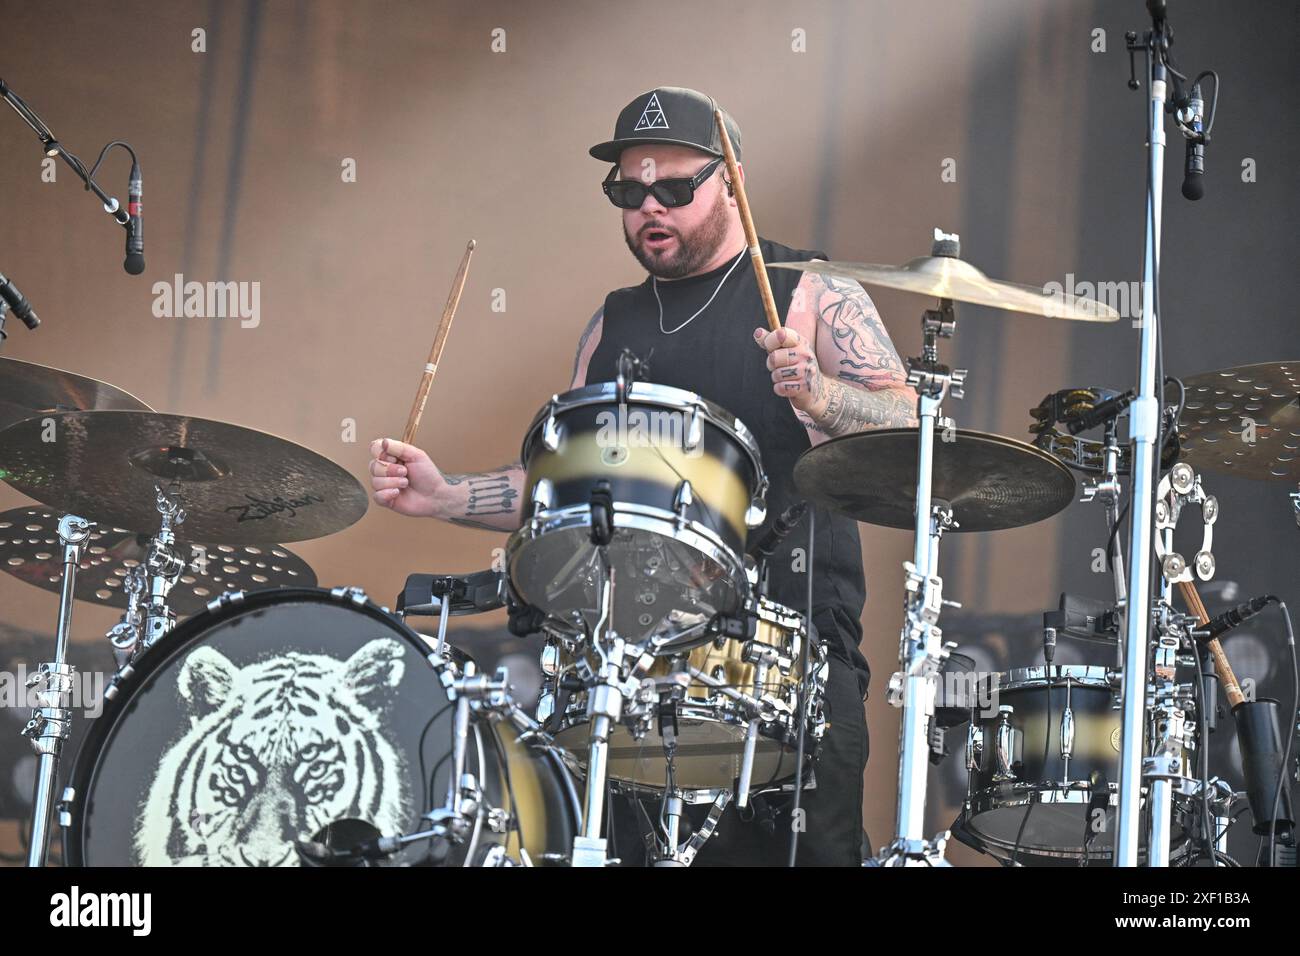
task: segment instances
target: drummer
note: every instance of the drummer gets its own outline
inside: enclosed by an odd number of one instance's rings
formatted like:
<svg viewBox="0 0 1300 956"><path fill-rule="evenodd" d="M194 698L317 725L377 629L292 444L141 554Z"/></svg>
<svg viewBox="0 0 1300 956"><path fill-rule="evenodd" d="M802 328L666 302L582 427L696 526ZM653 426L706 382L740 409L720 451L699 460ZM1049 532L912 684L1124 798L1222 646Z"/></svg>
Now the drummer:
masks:
<svg viewBox="0 0 1300 956"><path fill-rule="evenodd" d="M763 310L713 115L714 99L692 89L661 87L638 96L619 113L612 139L590 148L590 156L612 165L602 187L622 215L625 242L648 274L644 282L609 293L579 339L571 387L614 380L618 356L626 348L649 363L649 381L698 393L728 410L752 429L771 485L766 497L769 522L797 500L792 471L799 454L827 438L864 430L914 425L916 398L886 328L867 293L854 282L789 270L770 270L769 277L783 327L774 332L762 327ZM814 769L816 789L805 792L798 861L802 865L859 865L863 855L863 774L869 746L863 706L870 671L860 649L865 586L858 528L852 519L817 509L814 549L814 624L829 653L826 730ZM403 515L432 517L487 530L515 531L520 525L525 472L519 462L478 474L445 474L416 446L383 438L372 444L371 476L376 502ZM696 865L785 865L792 819L786 805L756 800L752 817L742 822L730 806ZM807 546L805 521L769 559L769 598L793 608L805 609ZM640 846L636 825L645 816L617 803L610 811L618 847ZM761 239L761 253L766 263L828 257ZM729 115L724 118L738 161L741 156L741 131Z"/></svg>

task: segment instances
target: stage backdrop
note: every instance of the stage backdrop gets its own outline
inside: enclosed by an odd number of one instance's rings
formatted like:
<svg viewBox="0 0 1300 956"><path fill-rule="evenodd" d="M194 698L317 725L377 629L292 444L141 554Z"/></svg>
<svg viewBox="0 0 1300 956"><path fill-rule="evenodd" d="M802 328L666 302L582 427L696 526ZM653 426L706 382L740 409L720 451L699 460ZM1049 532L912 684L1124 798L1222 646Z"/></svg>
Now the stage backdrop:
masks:
<svg viewBox="0 0 1300 956"><path fill-rule="evenodd" d="M170 2L2 2L3 76L87 163L114 137L132 142L144 169L148 271L132 278L120 269L121 233L61 163L46 171L37 141L16 114L0 108L0 269L19 283L45 321L34 334L10 320L3 355L78 371L128 389L160 411L210 417L266 430L318 450L364 479L369 439L400 432L458 257L471 236L479 246L419 438L445 470L482 470L516 458L525 425L548 396L567 387L578 334L607 291L643 278L597 185L607 168L586 155L632 96L657 85L691 86L713 94L743 126L748 191L762 234L844 259L897 264L928 252L934 227L961 233L963 256L991 275L1025 283L1135 283L1142 277L1144 94L1130 91L1123 31L1148 24L1142 2L970 1L927 7L903 1L666 0L651 7L603 2ZM1201 203L1181 200L1182 141L1170 133L1164 230L1164 362L1172 375L1298 356L1295 307L1296 5L1284 1L1238 5L1180 0L1172 7L1181 65L1217 68L1225 81ZM959 306L959 328L944 356L970 370L966 400L945 406L958 425L1025 439L1030 410L1047 392L1073 385L1131 386L1138 336L1130 321L1092 327ZM1077 504L1055 518L1014 532L950 537L941 559L946 593L973 614L1036 617L1067 588L1105 598L1110 583L1092 555L1105 542L1100 506ZM390 603L408 572L486 569L505 536L398 517L374 507L358 524L335 536L294 546L327 586L353 584ZM898 713L885 702L885 684L895 667L908 533L863 527L868 586L864 648L875 674L867 707L874 747L866 775L866 824L875 846L888 841L894 818ZM1270 591L1294 597L1299 539L1284 486L1208 478L1223 507L1215 539L1219 573L1249 595ZM243 282L259 296L244 318L167 317L154 283ZM24 650L55 621L56 596L0 575L0 616ZM917 352L922 298L872 291L903 356ZM91 667L113 612L78 606L73 657ZM1291 695L1274 628L1251 658L1264 694ZM950 824L965 779L954 757L937 772L931 829ZM1013 646L976 647L991 667L1034 664L1038 645L1032 633ZM124 199L128 162L112 152L97 177ZM989 641L984 624L953 613L949 634ZM0 485L0 509L29 500ZM500 629L492 615L462 626ZM989 861L957 848L957 862Z"/></svg>

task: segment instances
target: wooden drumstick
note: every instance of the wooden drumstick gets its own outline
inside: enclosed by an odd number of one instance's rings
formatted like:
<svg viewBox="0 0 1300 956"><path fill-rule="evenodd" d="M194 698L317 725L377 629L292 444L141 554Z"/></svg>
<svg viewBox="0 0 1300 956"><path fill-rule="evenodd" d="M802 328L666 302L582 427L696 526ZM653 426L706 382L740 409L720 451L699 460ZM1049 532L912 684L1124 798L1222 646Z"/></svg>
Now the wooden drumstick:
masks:
<svg viewBox="0 0 1300 956"><path fill-rule="evenodd" d="M782 327L759 245L759 241L750 210L743 182L739 174L733 148L726 129L722 111L715 108L714 115L716 124L720 132L725 162L740 213L745 236L764 309L770 329L776 331Z"/></svg>
<svg viewBox="0 0 1300 956"><path fill-rule="evenodd" d="M402 438L403 443L412 443L418 429L427 399L464 285L471 256L476 244L472 238L468 243L458 270L424 369Z"/></svg>
<svg viewBox="0 0 1300 956"><path fill-rule="evenodd" d="M1218 639L1210 640L1206 645L1212 658L1216 673L1223 685L1229 703L1232 708L1246 699ZM1197 618L1199 625L1203 626L1211 620L1193 581L1178 581L1178 587L1188 608Z"/></svg>

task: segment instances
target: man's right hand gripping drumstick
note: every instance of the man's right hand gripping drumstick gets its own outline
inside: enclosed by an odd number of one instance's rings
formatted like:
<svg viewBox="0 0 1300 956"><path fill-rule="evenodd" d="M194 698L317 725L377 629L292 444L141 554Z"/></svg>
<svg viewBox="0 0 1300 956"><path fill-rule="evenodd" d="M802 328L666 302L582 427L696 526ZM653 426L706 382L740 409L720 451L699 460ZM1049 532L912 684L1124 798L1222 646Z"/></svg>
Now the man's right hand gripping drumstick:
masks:
<svg viewBox="0 0 1300 956"><path fill-rule="evenodd" d="M452 475L443 473L423 450L414 445L389 438L372 441L369 470L375 503L407 516L438 518L463 526L495 531L514 531L520 526L520 503L525 472L518 462L490 471Z"/></svg>

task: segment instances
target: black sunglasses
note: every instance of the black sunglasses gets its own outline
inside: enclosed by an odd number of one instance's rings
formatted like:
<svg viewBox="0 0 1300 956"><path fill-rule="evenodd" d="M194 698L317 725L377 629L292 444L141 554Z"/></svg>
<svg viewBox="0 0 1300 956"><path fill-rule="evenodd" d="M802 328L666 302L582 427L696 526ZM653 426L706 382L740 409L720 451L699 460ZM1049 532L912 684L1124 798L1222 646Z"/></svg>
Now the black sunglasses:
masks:
<svg viewBox="0 0 1300 956"><path fill-rule="evenodd" d="M692 202L697 188L708 180L723 159L717 158L708 164L692 177L663 179L647 184L637 180L616 180L612 178L620 171L618 166L613 167L602 184L602 189L614 206L625 209L638 209L644 202L647 195L653 195L660 204L668 208L684 206Z"/></svg>

